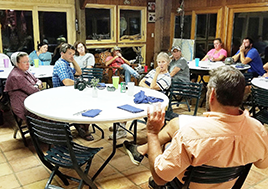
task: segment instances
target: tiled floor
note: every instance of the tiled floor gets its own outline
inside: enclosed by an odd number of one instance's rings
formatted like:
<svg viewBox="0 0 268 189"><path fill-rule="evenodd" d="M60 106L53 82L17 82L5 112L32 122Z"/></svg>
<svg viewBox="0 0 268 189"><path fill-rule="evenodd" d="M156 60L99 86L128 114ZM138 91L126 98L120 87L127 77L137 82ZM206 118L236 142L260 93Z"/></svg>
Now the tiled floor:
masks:
<svg viewBox="0 0 268 189"><path fill-rule="evenodd" d="M45 185L50 173L42 164L39 160L31 143L30 137L28 135L27 140L30 144L28 148L24 146L22 141L18 135L17 139L13 139L13 128L15 123L9 112L4 112L5 120L4 125L0 126L0 189L39 189L44 188ZM101 189L135 189L144 189L148 188L147 183L150 174L148 160L145 158L140 166L134 166L122 148L119 148L111 161L96 179L95 184ZM100 126L105 129L105 140L100 140L100 132L94 133L95 140L92 142L88 142L80 138L75 138L76 142L89 146L97 147L101 146L104 148L94 158L90 172L91 177L93 175L110 153L112 148L111 141L107 140L109 134L108 127L113 124L104 124ZM258 189L263 189L268 188L268 169L260 170L253 166L246 181L243 188ZM139 124L138 129L138 144L146 143L145 125ZM56 185L69 189L77 188L78 184L74 182L70 182L70 186L66 186L56 177L53 182ZM185 113L189 114L186 109L181 107L175 110L178 113ZM205 108L198 108L198 115L201 115ZM117 142L121 142L126 139L121 139ZM70 170L62 170L65 172L70 172ZM131 136L127 137L131 140ZM71 174L76 174L72 172Z"/></svg>

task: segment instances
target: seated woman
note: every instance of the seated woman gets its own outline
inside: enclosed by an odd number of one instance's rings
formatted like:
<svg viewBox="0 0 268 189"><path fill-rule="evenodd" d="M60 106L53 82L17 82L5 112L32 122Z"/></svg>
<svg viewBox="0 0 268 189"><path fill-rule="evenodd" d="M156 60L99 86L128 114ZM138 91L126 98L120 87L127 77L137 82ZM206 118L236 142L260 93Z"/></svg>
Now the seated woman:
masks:
<svg viewBox="0 0 268 189"><path fill-rule="evenodd" d="M30 95L42 89L42 83L39 79L35 78L33 74L31 74L28 70L30 66L28 54L24 52L16 52L11 55L11 59L13 63L15 66L14 67L7 78L5 87L4 92L8 92L12 109L15 114L20 118L24 120L26 120L25 114L26 116L27 112L27 111L24 106L24 100Z"/></svg>
<svg viewBox="0 0 268 189"><path fill-rule="evenodd" d="M49 51L48 53L48 44L44 42L40 43L38 43L38 51L33 51L29 54L30 64L33 65L34 65L34 59L39 59L39 65L50 65L52 59L52 55Z"/></svg>
<svg viewBox="0 0 268 189"><path fill-rule="evenodd" d="M79 41L77 42L75 42L74 46L76 49L76 51L74 57L75 61L77 62L81 69L86 68L93 68L95 64L95 59L94 55L90 53L86 53L86 46L83 42Z"/></svg>
<svg viewBox="0 0 268 189"><path fill-rule="evenodd" d="M172 55L172 60L169 65L169 70L170 74L173 79L173 80L183 82L190 82L190 74L189 67L187 63L187 61L182 55L180 47L176 46L171 49Z"/></svg>
<svg viewBox="0 0 268 189"><path fill-rule="evenodd" d="M115 46L111 51L113 55L114 56L108 56L105 61L106 66L118 67L119 68L124 70L125 72L125 81L127 85L129 81L130 83L131 75L138 79L140 79L140 77L139 73L135 71L132 67L128 66L130 65L130 62L124 58L120 52L122 50L119 47ZM118 69L113 69L113 73L114 75L117 70Z"/></svg>
<svg viewBox="0 0 268 189"><path fill-rule="evenodd" d="M207 61L205 60L216 61L224 61L227 56L227 52L226 50L222 48L222 42L220 38L216 38L215 40L214 38L214 49L211 49L205 56L201 61Z"/></svg>
<svg viewBox="0 0 268 189"><path fill-rule="evenodd" d="M161 52L157 55L157 60L158 66L154 69L152 70L140 81L139 86L149 88L156 90L162 91L164 92L170 87L171 83L171 77L168 71L168 67L170 60L169 56L167 53Z"/></svg>

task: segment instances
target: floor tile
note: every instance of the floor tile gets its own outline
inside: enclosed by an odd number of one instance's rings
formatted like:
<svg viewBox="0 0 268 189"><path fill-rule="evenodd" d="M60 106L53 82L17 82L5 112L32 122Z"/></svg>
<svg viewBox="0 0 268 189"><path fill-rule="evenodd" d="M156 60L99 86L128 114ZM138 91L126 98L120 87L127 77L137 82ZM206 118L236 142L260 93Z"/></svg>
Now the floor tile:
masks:
<svg viewBox="0 0 268 189"><path fill-rule="evenodd" d="M38 158L34 156L31 156L29 157L17 159L13 159L15 160L10 161L10 164L14 171L14 172L18 172L24 170L34 167L35 167L42 164L40 160L36 159Z"/></svg>
<svg viewBox="0 0 268 189"><path fill-rule="evenodd" d="M0 172L0 177L5 175L9 175L9 174L13 173L12 169L9 164L10 163L4 162L6 163L1 163L0 166L1 167Z"/></svg>
<svg viewBox="0 0 268 189"><path fill-rule="evenodd" d="M19 188L20 186L19 182L18 181L14 175L15 174L11 174L7 175L0 177L0 188L3 189L12 189ZM2 170L2 167L0 164L1 168Z"/></svg>
<svg viewBox="0 0 268 189"><path fill-rule="evenodd" d="M8 161L13 161L11 160L19 159L27 157L33 156L33 153L27 148L22 148L18 149L10 151L4 153Z"/></svg>
<svg viewBox="0 0 268 189"><path fill-rule="evenodd" d="M22 185L25 185L42 180L49 177L49 174L47 170L41 165L40 166L34 167L33 168L18 172L16 172L16 177L17 175L18 179Z"/></svg>

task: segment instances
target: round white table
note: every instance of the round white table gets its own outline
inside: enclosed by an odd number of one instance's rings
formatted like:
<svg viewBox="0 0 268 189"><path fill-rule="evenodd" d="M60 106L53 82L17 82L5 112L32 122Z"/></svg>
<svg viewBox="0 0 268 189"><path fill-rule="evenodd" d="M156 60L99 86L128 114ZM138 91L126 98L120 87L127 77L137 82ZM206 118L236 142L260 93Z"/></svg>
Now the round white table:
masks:
<svg viewBox="0 0 268 189"><path fill-rule="evenodd" d="M209 71L215 68L226 65L221 61L212 62L208 61L200 61L198 66L195 65L195 60L192 61L188 62L189 68L191 73L194 74L198 75L200 76L200 80L199 83L203 83L205 90L206 88L207 82L204 81L204 77L205 75L209 75ZM250 65L243 65L243 67L241 67L241 64L237 63L236 64L232 64L231 66L243 72L247 71L250 67ZM206 98L204 98L201 102L200 107L202 107L203 103L204 103ZM240 66L238 66L239 64Z"/></svg>
<svg viewBox="0 0 268 189"><path fill-rule="evenodd" d="M41 117L56 121L72 123L78 123L93 124L109 122L113 122L113 149L110 155L92 178L93 181L109 162L115 154L117 148L122 146L122 144L116 144L116 130L119 122L130 121L135 120L131 123L134 127L133 133L128 130L129 133L133 135L134 141L136 144L137 128L137 119L147 117L147 106L152 108L155 103L151 104L134 104L134 95L142 90L144 91L146 96L151 96L163 99L162 106L163 107L167 106L169 101L168 97L163 93L150 89L135 86L133 95L128 95L128 91L125 93L120 93L120 86L115 92L107 91L107 88L98 91L98 98L92 98L92 88L87 88L81 92L72 86L67 87L65 86L62 87L52 88L35 93L25 99L24 104L27 110ZM82 116L80 112L88 109L98 109L102 110L99 115L93 118ZM143 109L144 111L137 113L133 113L117 108L117 106L125 105L126 103L137 108Z"/></svg>
<svg viewBox="0 0 268 189"><path fill-rule="evenodd" d="M106 88L102 90L98 90L98 97L93 99L92 94L92 88L87 88L82 91L76 89L72 86L65 86L63 87L52 88L35 93L26 98L24 102L26 109L31 112L41 117L52 120L57 121L72 123L83 123L87 124L92 123L117 122L122 122L147 117L147 107L152 107L154 104L135 104L133 100L134 96L129 96L127 91L126 93L120 93L120 88L113 92L107 90ZM134 91L134 95L141 90L145 91L145 95L150 96L161 98L163 99L162 106L167 106L169 101L168 97L164 94L158 91L150 89L135 86ZM87 117L80 115L75 114L84 110L88 110L90 109L99 109L103 111L97 116L93 118ZM143 112L137 113L131 113L120 109L116 106L126 105L124 104L128 104L133 106L144 110Z"/></svg>
<svg viewBox="0 0 268 189"><path fill-rule="evenodd" d="M211 62L209 61L200 61L199 64L198 68L195 64L195 60L188 62L189 68L192 72L192 70L200 71L204 71L208 73L209 70L225 65L222 61ZM243 67L237 66L241 64L237 63L235 64L230 65L235 68L236 68L241 71L245 71L249 69L250 67L250 65L243 65Z"/></svg>
<svg viewBox="0 0 268 189"><path fill-rule="evenodd" d="M259 77L257 78L253 78L251 82L254 86L268 90L268 78L263 77Z"/></svg>
<svg viewBox="0 0 268 189"><path fill-rule="evenodd" d="M53 70L54 66L50 66L51 65L47 66L40 66L37 68L36 68L33 66L30 67L29 70L34 76L42 81L47 83L46 87L48 88L48 84L52 89L52 79ZM7 68L0 68L0 84L1 82L0 90L3 91L5 82L4 82L8 77L10 73L14 67L15 66L10 66Z"/></svg>
<svg viewBox="0 0 268 189"><path fill-rule="evenodd" d="M37 68L36 68L32 66L31 66L29 70L35 77L40 79L45 78L50 78L52 77L53 69L54 66L40 66ZM0 72L0 79L7 79L7 78L9 74L12 70L15 67L11 66L7 68L0 68L0 70L4 70Z"/></svg>

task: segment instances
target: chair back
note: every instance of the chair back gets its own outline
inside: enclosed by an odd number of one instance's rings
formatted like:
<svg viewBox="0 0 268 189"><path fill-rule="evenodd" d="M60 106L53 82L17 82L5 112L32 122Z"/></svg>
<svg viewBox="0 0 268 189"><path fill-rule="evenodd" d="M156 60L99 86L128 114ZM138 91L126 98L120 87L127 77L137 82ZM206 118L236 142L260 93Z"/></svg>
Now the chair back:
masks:
<svg viewBox="0 0 268 189"><path fill-rule="evenodd" d="M191 111L189 104L189 100L194 99L196 99L196 103L194 113L193 115L196 115L198 108L199 101L201 96L202 86L203 85L199 83L185 82L179 82L172 80L169 97L169 111L172 111L172 105L177 104L178 107L181 104L187 104L189 112L190 111Z"/></svg>
<svg viewBox="0 0 268 189"><path fill-rule="evenodd" d="M95 77L97 80L98 78L100 83L101 82L103 77L103 69L101 68L86 68L82 69L82 74L83 78L88 80L88 82L89 84L91 80Z"/></svg>
<svg viewBox="0 0 268 189"><path fill-rule="evenodd" d="M93 182L88 176L88 172L94 155L102 148L91 148L84 146L78 144L72 141L72 137L69 124L65 123L56 122L52 122L35 119L31 117L27 116L27 122L30 132L31 137L36 151L40 159L46 167L50 169L52 172L50 177L45 188L52 188L51 183L53 178L55 174L59 176L66 186L69 184L67 180L68 179L79 182L79 188L82 188L84 183L85 183L94 189L97 189L96 185ZM61 173L59 167L74 169L77 173L79 175L80 179ZM48 144L49 150L48 148L47 152L43 152L43 143ZM86 163L86 168L83 170L80 168Z"/></svg>
<svg viewBox="0 0 268 189"><path fill-rule="evenodd" d="M205 165L194 167L192 166L188 167L183 178L184 182L184 184L182 188L185 189L189 188L189 184L192 182L206 184L214 184L227 182L235 179L238 178L238 179L235 184L234 183L233 189L237 188L241 188L245 180L250 169L252 164L250 162L250 164L234 167L226 167L224 168L216 167Z"/></svg>
<svg viewBox="0 0 268 189"><path fill-rule="evenodd" d="M268 104L268 90L260 88L256 86L252 85L251 89L252 101L252 109L253 117L257 119L263 123L268 123L268 110L267 112ZM258 106L259 111L257 112L256 113L256 109Z"/></svg>
<svg viewBox="0 0 268 189"><path fill-rule="evenodd" d="M253 78L253 73L251 72L245 72L247 73L243 73L243 74L245 78L245 82L246 86L250 86L251 84L251 82Z"/></svg>
<svg viewBox="0 0 268 189"><path fill-rule="evenodd" d="M224 168L205 165L193 167L194 166L189 166L186 171L183 178L184 184L180 183L176 178L172 181L169 183L172 187L173 188L177 188L188 189L191 182L203 184L217 184L227 182L235 179L238 178L234 184L232 188L233 189L240 189L242 186L245 180L252 165L252 163L248 163L250 164L234 167L224 167Z"/></svg>

